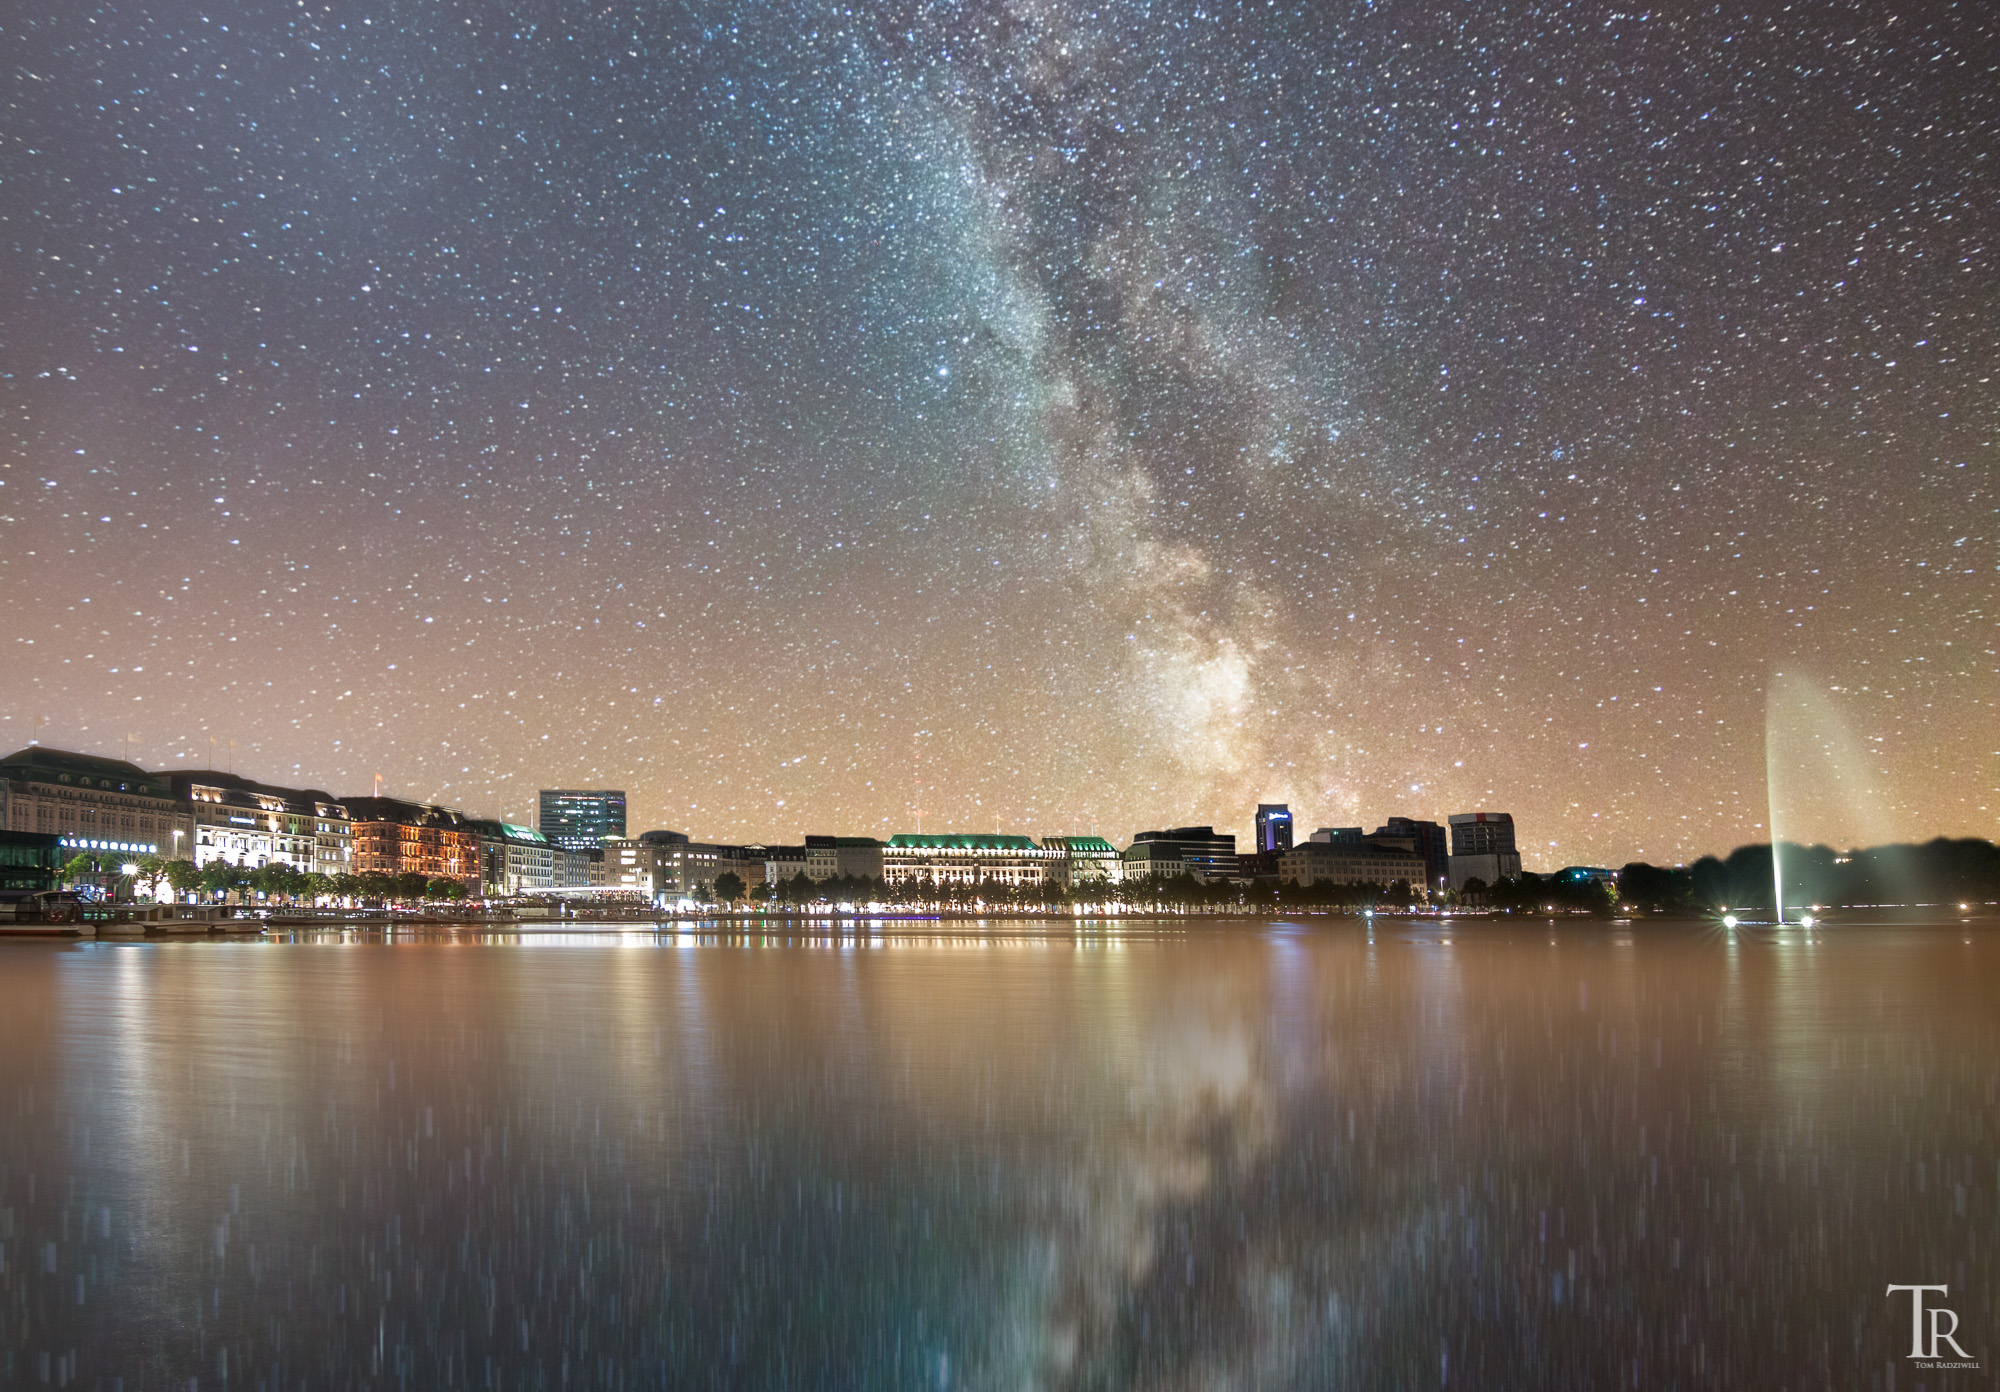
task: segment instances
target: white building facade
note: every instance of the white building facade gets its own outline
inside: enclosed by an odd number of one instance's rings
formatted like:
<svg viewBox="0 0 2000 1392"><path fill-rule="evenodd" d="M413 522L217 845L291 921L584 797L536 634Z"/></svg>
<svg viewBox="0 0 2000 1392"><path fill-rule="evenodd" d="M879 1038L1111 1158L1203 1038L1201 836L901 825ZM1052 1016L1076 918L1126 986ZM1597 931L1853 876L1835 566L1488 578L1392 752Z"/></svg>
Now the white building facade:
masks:
<svg viewBox="0 0 2000 1392"><path fill-rule="evenodd" d="M250 869L280 864L301 872L345 873L351 866L351 828L344 806L322 792L268 785L231 774L208 772L172 775L174 788L188 800L193 823L192 854L186 857L202 868L215 863Z"/></svg>
<svg viewBox="0 0 2000 1392"><path fill-rule="evenodd" d="M898 834L882 848L882 876L891 890L906 886L919 890L952 886L977 887L984 884L1013 888L1044 885L1052 876L1052 868L1063 854L1040 846L1026 836L1002 834Z"/></svg>
<svg viewBox="0 0 2000 1392"><path fill-rule="evenodd" d="M1120 883L1125 879L1126 862L1116 847L1105 838L1088 836L1055 836L1041 838L1041 847L1057 853L1057 858L1049 862L1051 878L1066 889L1087 885L1111 885Z"/></svg>

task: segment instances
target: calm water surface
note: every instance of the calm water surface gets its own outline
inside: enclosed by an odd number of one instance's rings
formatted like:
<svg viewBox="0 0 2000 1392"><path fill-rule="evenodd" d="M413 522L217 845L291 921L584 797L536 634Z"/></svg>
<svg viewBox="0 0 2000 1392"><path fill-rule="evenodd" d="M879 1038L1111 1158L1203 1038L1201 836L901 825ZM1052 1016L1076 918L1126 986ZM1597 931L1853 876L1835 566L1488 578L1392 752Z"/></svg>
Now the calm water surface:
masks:
<svg viewBox="0 0 2000 1392"><path fill-rule="evenodd" d="M1989 1386L2000 1346L2000 937L1991 921L1837 927L1816 936L1506 922L1382 928L1325 920L1034 936L1003 923L954 941L913 936L905 924L854 940L621 935L0 946L0 1387L228 1387L1696 1388ZM1943 1283L1979 1373L1923 1373L1908 1361L1909 1305L1886 1284Z"/></svg>

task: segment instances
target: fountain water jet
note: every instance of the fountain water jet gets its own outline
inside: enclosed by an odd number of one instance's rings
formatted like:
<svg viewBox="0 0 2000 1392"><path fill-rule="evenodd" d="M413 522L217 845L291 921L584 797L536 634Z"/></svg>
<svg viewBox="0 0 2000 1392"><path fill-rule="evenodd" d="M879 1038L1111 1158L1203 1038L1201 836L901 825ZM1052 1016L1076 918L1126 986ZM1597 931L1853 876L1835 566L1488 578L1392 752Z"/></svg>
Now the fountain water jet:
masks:
<svg viewBox="0 0 2000 1392"><path fill-rule="evenodd" d="M1792 664L1786 670L1773 672L1766 691L1766 766L1775 914L1777 923L1784 923L1784 845L1788 835L1794 849L1815 842L1849 846L1879 844L1891 839L1864 746L1853 734L1835 702L1831 689Z"/></svg>

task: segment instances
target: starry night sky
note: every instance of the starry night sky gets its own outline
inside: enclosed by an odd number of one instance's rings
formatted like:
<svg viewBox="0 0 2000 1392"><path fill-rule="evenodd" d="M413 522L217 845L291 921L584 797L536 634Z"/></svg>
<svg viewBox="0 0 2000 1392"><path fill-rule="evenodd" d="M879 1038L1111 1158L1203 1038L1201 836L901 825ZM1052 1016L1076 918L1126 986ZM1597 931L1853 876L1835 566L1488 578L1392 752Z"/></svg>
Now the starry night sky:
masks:
<svg viewBox="0 0 2000 1392"><path fill-rule="evenodd" d="M1768 836L1767 764L1785 763L1783 833L1841 841L1995 832L2000 763L1995 429L2000 429L2000 22L1980 3L1733 5L1693 15L1482 3L533 4L492 0L9 5L0 161L1 738L201 765L348 794L382 789L527 820L539 786L624 786L634 822L722 840L949 829L1106 833L1209 820L1245 835L1255 801L1289 800L1302 827L1511 809L1529 865L1687 857Z"/></svg>

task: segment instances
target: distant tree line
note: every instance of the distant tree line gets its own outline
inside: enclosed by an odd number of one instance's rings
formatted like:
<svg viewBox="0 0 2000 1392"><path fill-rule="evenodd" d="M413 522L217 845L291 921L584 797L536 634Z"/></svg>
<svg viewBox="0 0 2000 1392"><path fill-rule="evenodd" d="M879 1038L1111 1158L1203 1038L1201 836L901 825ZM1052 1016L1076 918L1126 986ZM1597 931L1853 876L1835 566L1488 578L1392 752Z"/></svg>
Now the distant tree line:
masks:
<svg viewBox="0 0 2000 1392"><path fill-rule="evenodd" d="M1922 844L1888 845L1850 852L1782 843L1777 848L1787 908L1812 904L1847 906L1993 901L2000 898L2000 848L1985 840L1938 838ZM1725 858L1705 857L1684 868L1663 868L1637 861L1622 868L1619 884L1621 899L1643 909L1708 913L1727 907L1772 908L1776 897L1772 845L1742 846Z"/></svg>
<svg viewBox="0 0 2000 1392"><path fill-rule="evenodd" d="M1588 913L1602 918L1611 916L1620 900L1610 886L1592 879L1568 879L1558 875L1540 875L1525 871L1521 876L1498 881L1490 886L1477 877L1469 879L1456 897L1459 904L1466 907L1486 908L1509 913Z"/></svg>

